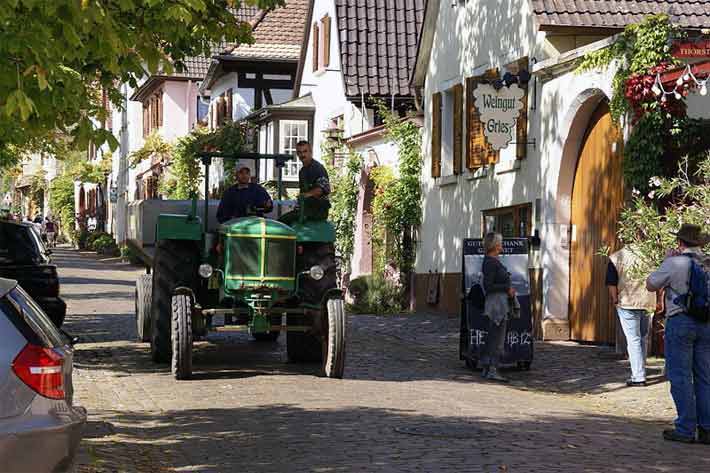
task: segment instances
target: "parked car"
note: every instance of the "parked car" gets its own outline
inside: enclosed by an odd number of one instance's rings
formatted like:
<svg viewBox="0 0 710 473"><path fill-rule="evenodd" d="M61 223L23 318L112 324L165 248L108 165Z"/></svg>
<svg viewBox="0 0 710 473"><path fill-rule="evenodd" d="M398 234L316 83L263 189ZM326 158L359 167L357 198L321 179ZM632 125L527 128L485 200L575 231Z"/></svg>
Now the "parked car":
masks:
<svg viewBox="0 0 710 473"><path fill-rule="evenodd" d="M72 372L73 368L73 349L41 309L14 280L0 278L0 469L4 472L52 472L69 470L72 466L86 420L86 410L73 404Z"/></svg>
<svg viewBox="0 0 710 473"><path fill-rule="evenodd" d="M39 233L32 223L21 223L9 221L0 221L0 277L15 279L31 296L47 314L57 327L61 327L66 315L66 304L59 296L60 288L58 275L56 266L51 264L50 257L52 251L47 249L42 241Z"/></svg>

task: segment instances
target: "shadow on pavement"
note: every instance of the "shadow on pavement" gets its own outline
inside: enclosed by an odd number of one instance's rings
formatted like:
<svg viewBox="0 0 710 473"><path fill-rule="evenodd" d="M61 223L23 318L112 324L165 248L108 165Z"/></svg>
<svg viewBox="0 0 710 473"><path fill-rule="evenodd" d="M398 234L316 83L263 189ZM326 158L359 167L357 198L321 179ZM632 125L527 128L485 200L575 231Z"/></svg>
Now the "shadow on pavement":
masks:
<svg viewBox="0 0 710 473"><path fill-rule="evenodd" d="M441 380L468 383L481 381L478 373L468 370L458 356L459 318L428 314L413 314L400 316L380 316L358 315L349 317L348 357L345 376L350 379L404 382L420 380ZM168 366L156 366L150 361L148 345L135 343L135 321L133 311L133 277L138 268L122 263L105 263L68 249L59 249L60 265L70 264L83 270L89 266L96 269L97 278L71 276L64 279L63 295L70 303L70 310L85 300L96 308L93 313L69 313L65 326L67 332L80 337L83 342L103 345L92 349L95 354L83 352L82 344L78 345L77 363L83 363L88 370L98 367L124 373L160 372ZM624 383L629 375L628 362L609 356L611 348L564 342L546 343L536 342L532 371L507 371L513 389L550 393L575 394L599 394L626 388ZM195 372L204 379L211 377L222 379L242 376L242 372L281 371L300 372L302 365L286 364L284 336L274 348L255 343L245 333L230 337L217 337L218 343L198 343L194 357ZM97 276L118 269L126 269L126 279L114 283L127 287L126 291L91 292L81 286L95 284L112 284L117 276L104 280ZM649 377L655 382L659 382L662 369L660 360L650 360ZM306 372L318 372L311 366Z"/></svg>
<svg viewBox="0 0 710 473"><path fill-rule="evenodd" d="M96 456L93 464L80 464L78 471L154 471L165 468L181 471L219 472L232 471L267 472L330 471L475 471L490 472L551 471L558 472L589 471L699 472L710 470L710 456L701 454L702 446L676 444L662 441L660 433L663 426L623 417L590 415L575 411L558 412L543 418L515 417L436 417L400 410L366 407L326 408L308 409L297 405L273 404L229 409L187 409L152 413L106 411L94 413L86 431L85 448L91 448Z"/></svg>

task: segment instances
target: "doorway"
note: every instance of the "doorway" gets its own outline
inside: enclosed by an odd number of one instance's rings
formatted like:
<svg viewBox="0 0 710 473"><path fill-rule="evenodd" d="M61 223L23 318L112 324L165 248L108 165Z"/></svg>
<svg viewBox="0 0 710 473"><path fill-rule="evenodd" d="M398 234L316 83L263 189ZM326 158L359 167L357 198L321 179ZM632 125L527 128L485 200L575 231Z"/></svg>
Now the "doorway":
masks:
<svg viewBox="0 0 710 473"><path fill-rule="evenodd" d="M605 279L608 260L604 253L616 251L617 247L617 224L624 200L622 154L623 139L612 119L606 99L597 108L592 115L583 140L577 163L572 194L571 218L572 232L570 243L570 334L572 340L611 344L615 342L616 318L614 308L609 302Z"/></svg>

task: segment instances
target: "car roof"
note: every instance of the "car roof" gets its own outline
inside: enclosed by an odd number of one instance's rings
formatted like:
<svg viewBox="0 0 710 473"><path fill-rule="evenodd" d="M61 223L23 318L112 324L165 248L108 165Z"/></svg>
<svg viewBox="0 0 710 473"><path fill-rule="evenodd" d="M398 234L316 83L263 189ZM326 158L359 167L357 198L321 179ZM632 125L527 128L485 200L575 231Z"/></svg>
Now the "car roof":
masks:
<svg viewBox="0 0 710 473"><path fill-rule="evenodd" d="M10 279L0 278L0 298L5 296L8 293L17 286L18 282L15 280Z"/></svg>
<svg viewBox="0 0 710 473"><path fill-rule="evenodd" d="M0 220L0 224L8 225L12 225L24 227L29 227L33 226L33 224L29 222L20 222L8 220Z"/></svg>

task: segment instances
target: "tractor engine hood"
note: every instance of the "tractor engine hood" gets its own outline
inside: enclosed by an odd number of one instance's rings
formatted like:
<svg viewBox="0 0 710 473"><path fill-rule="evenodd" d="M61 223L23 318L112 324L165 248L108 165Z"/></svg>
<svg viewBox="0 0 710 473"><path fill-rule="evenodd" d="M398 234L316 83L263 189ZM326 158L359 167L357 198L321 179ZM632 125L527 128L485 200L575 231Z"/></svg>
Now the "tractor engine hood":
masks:
<svg viewBox="0 0 710 473"><path fill-rule="evenodd" d="M278 221L256 217L246 217L228 221L221 225L219 230L224 239L225 255L225 291L229 292L258 289L281 291L293 291L295 287L296 244L297 234L294 229Z"/></svg>

